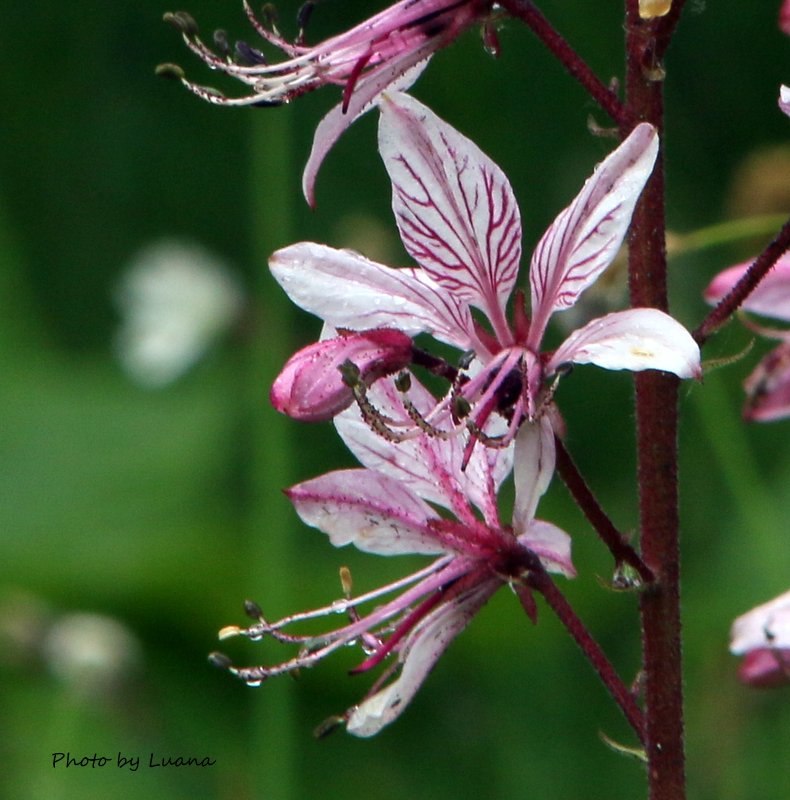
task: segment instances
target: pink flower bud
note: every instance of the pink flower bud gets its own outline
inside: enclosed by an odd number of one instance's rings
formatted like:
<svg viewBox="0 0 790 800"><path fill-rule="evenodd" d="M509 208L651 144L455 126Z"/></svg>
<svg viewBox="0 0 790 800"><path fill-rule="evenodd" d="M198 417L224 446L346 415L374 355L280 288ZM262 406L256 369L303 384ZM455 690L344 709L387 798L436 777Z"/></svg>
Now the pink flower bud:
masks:
<svg viewBox="0 0 790 800"><path fill-rule="evenodd" d="M738 671L739 680L745 684L758 688L771 688L790 683L790 649L784 649L766 647L753 650L745 654Z"/></svg>
<svg viewBox="0 0 790 800"><path fill-rule="evenodd" d="M770 421L790 417L790 342L783 342L764 357L744 383L747 397L743 413L745 419L753 421Z"/></svg>
<svg viewBox="0 0 790 800"><path fill-rule="evenodd" d="M270 394L271 403L279 411L293 418L305 421L321 421L331 419L352 404L354 398L353 391L340 369L348 361L358 370L360 380L369 386L376 380L405 367L411 362L413 345L410 337L395 329L376 329L363 332L345 334L307 346L292 356L274 382Z"/></svg>

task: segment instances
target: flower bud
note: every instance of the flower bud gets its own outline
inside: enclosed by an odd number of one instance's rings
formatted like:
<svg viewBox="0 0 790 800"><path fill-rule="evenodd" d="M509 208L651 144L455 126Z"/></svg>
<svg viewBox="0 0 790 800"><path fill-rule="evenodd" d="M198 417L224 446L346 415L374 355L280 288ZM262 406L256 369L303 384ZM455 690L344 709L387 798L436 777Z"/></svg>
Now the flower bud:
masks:
<svg viewBox="0 0 790 800"><path fill-rule="evenodd" d="M751 421L770 421L790 417L790 342L783 342L764 357L744 383L744 387L747 396L743 412L744 418Z"/></svg>
<svg viewBox="0 0 790 800"><path fill-rule="evenodd" d="M351 362L359 371L359 380L369 386L377 379L402 369L411 362L413 345L411 338L399 331L391 329L376 329L363 332L345 334L307 346L292 356L274 382L270 394L272 405L279 411L293 418L305 421L321 421L330 419L350 406L354 399L353 386L343 379L340 368L347 362Z"/></svg>

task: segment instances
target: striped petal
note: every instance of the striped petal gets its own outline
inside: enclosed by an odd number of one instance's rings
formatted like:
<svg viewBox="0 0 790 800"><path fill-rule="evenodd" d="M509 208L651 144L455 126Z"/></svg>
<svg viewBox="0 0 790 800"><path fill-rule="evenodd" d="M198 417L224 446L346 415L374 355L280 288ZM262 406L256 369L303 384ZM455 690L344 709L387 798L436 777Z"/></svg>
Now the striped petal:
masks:
<svg viewBox="0 0 790 800"><path fill-rule="evenodd" d="M473 523L469 501L481 510L488 524L497 525L496 491L512 467L512 448L495 450L483 447L475 447L465 471L461 469L466 441L461 435L443 439L422 434L398 443L389 441L371 429L361 418L357 408L351 408L335 418L335 425L341 437L360 463L402 482L422 498L450 510L463 522ZM390 381L383 380L373 384L367 397L379 412L389 418L412 424L403 402L403 396ZM412 376L408 397L420 414L427 415L434 407L437 400Z"/></svg>
<svg viewBox="0 0 790 800"><path fill-rule="evenodd" d="M637 126L625 141L598 166L573 202L560 213L541 239L533 255L530 270L531 296L533 318L529 341L531 348L537 349L551 313L572 306L584 289L594 282L615 257L626 234L637 199L652 171L658 151L658 135L651 125L644 123Z"/></svg>
<svg viewBox="0 0 790 800"><path fill-rule="evenodd" d="M304 242L281 249L272 255L269 262L271 272L294 303L319 317L335 328L345 328L358 331L382 327L395 328L411 336L425 331L442 341L465 350L474 344L473 326L469 310L455 301L426 276L415 270L393 268L371 261L356 253L312 243Z"/></svg>
<svg viewBox="0 0 790 800"><path fill-rule="evenodd" d="M381 555L424 554L435 555L445 552L431 532L428 521L437 517L435 511L401 482L371 470L363 469L351 469L332 472L296 485L286 491L302 521L326 533L334 546L341 547L352 543L358 550Z"/></svg>
<svg viewBox="0 0 790 800"><path fill-rule="evenodd" d="M434 280L457 298L484 310L502 344L510 343L510 335L504 319L504 308L516 280L521 252L521 228L519 212L509 183L503 172L470 141L413 98L399 93L387 93L380 101L379 149L393 184L393 208L404 245L409 253Z"/></svg>

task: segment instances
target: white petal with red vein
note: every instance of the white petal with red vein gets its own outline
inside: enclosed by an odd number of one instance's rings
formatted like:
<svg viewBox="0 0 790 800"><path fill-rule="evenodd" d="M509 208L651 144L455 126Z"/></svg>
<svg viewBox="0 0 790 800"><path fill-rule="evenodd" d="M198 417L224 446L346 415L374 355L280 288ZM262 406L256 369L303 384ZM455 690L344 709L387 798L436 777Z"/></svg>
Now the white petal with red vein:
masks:
<svg viewBox="0 0 790 800"><path fill-rule="evenodd" d="M635 128L626 140L599 165L570 206L561 212L543 236L533 254L530 270L531 296L533 319L529 345L536 349L551 313L572 306L582 291L592 283L616 256L628 228L636 202L652 170L658 151L658 135L651 125L643 123Z"/></svg>
<svg viewBox="0 0 790 800"><path fill-rule="evenodd" d="M437 555L445 551L431 532L426 522L437 517L431 507L400 482L372 470L362 469L351 469L332 472L291 487L287 493L302 521L326 533L333 545L340 547L350 544L365 552L384 555L421 554Z"/></svg>
<svg viewBox="0 0 790 800"><path fill-rule="evenodd" d="M486 313L499 336L508 337L504 319L504 307L515 283L521 254L521 228L519 212L509 182L500 168L471 142L413 98L399 93L386 93L380 101L379 149L393 184L393 208L404 245L409 253L432 278L456 297L478 307Z"/></svg>
<svg viewBox="0 0 790 800"><path fill-rule="evenodd" d="M440 340L463 349L468 349L473 341L467 333L473 329L468 308L457 303L430 280L409 269L396 269L371 261L356 253L313 243L304 242L281 249L272 255L269 262L271 272L294 303L321 318L334 327L361 330L379 327L394 327L410 335L427 331Z"/></svg>

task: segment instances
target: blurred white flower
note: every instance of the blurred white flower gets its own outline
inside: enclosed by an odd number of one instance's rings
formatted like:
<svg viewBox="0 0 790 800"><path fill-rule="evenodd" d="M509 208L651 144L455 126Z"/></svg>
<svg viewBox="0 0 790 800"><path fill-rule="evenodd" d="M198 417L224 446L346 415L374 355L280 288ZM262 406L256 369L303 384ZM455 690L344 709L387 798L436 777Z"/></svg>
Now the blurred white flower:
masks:
<svg viewBox="0 0 790 800"><path fill-rule="evenodd" d="M103 614L80 612L66 615L58 619L49 630L43 643L42 652L48 667L53 674L80 695L94 696L98 693L110 692L116 687L122 684L139 665L142 655L140 643L131 631L118 620Z"/></svg>
<svg viewBox="0 0 790 800"><path fill-rule="evenodd" d="M121 324L115 338L115 350L122 366L132 380L145 387L158 388L173 382L197 362L216 338L230 326L240 313L243 297L240 285L227 266L204 248L194 243L166 239L148 246L135 255L123 275L116 290L116 301L121 317Z"/></svg>

